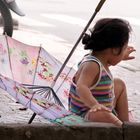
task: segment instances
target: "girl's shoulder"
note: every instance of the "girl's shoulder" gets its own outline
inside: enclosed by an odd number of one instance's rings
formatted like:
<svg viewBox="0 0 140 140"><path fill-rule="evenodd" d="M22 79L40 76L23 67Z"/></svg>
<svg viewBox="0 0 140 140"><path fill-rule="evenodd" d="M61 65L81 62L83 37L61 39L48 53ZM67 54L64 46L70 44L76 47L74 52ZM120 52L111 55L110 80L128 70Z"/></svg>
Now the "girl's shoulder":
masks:
<svg viewBox="0 0 140 140"><path fill-rule="evenodd" d="M80 62L79 62L78 66L79 66L84 63L87 62L94 62L98 64L100 66L101 66L101 62L95 57L89 54L87 56L86 54Z"/></svg>

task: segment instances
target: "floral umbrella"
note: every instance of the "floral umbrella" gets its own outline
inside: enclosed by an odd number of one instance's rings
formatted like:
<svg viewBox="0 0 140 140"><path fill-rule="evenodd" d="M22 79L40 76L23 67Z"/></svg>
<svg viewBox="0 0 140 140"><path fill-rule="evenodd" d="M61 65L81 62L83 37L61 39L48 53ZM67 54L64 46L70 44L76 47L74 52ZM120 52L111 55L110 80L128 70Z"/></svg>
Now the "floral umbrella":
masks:
<svg viewBox="0 0 140 140"><path fill-rule="evenodd" d="M0 36L0 64L1 68L0 73L1 74L9 78L22 84L44 86L51 86L52 83L61 66L62 66L62 63L57 60L41 47L32 46L24 44L14 39L7 36ZM67 108L67 97L69 86L70 86L71 78L75 72L74 69L67 67L66 66L60 75L53 89L57 94L64 106Z"/></svg>
<svg viewBox="0 0 140 140"><path fill-rule="evenodd" d="M52 90L51 85L62 64L41 47L37 47L24 44L10 37L6 36L0 36L0 64L1 68L0 73L0 87L6 91L16 99L20 103L34 111L35 113L51 121L51 122L67 124L72 123L85 121L77 116L72 114L66 109L68 105L67 100L67 95L71 80L71 78L75 71L71 68L65 67L63 71L60 75L57 81Z"/></svg>

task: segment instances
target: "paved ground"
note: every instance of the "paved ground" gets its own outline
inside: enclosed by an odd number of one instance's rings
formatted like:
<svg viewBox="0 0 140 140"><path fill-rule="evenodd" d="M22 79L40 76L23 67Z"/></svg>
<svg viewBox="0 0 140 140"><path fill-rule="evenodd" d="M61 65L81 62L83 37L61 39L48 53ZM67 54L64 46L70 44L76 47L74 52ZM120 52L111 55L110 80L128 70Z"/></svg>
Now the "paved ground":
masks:
<svg viewBox="0 0 140 140"><path fill-rule="evenodd" d="M63 62L71 49L72 45L67 43L66 41L54 36L46 35L40 33L27 30L19 29L21 30L15 30L14 33L13 38L17 39L22 42L32 45L38 45L38 47L41 43L42 45L47 51L58 59ZM140 100L139 82L136 84L132 81L133 77L136 77L134 81L139 81L140 75L139 72L135 71L135 69L129 67L125 68L125 65L120 64L120 65L114 68L112 73L116 76L122 77L126 82L128 89L129 108L132 110L132 114L136 117L135 118L136 121L140 121L140 113L139 109L140 107L139 98ZM0 118L0 123L27 123L31 116L33 112L28 109L29 110L23 111L19 110L19 108L23 106L22 105L15 103L15 100L11 98L9 94L4 91L0 89L0 108L1 106L0 113L1 117ZM76 54L77 61L84 53L81 49L77 49L69 64L71 65L71 63L76 60L74 60ZM41 117L37 116L34 121L34 122L47 123L49 122ZM58 49L55 48L57 47Z"/></svg>

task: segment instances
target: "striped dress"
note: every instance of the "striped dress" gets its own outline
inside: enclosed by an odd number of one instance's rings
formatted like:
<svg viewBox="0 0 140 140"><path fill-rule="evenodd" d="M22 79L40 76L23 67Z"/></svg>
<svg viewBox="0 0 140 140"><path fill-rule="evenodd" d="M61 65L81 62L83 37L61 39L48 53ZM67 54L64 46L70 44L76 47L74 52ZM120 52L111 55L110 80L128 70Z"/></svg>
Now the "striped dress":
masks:
<svg viewBox="0 0 140 140"><path fill-rule="evenodd" d="M92 94L99 103L105 106L111 110L112 112L113 108L114 92L113 83L113 79L112 75L108 72L107 71L99 60L93 56L89 55L87 56L85 56L82 61L81 61L79 65L80 65L88 61L93 61L99 64L100 70L100 72L99 77L97 81L90 89L90 90ZM70 88L69 95L69 110L74 113L76 114L84 117L87 112L90 108L86 107L80 98L77 92L76 91L76 85L74 81L75 77L73 77L73 81Z"/></svg>

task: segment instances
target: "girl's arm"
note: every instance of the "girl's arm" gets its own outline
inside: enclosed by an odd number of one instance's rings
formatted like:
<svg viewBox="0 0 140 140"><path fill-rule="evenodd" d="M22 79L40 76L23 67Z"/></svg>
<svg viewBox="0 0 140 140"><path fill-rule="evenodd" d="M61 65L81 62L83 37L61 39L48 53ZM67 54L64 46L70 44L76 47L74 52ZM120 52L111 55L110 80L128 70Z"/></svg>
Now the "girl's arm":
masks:
<svg viewBox="0 0 140 140"><path fill-rule="evenodd" d="M76 81L77 87L76 89L80 97L86 106L90 107L88 108L93 108L93 111L101 110L105 110L110 111L106 107L98 103L98 101L93 97L91 93L90 88L93 84L95 84L98 78L100 69L99 70L99 65L97 63L93 62L87 62L85 63L84 63L80 71L80 73L77 73Z"/></svg>

